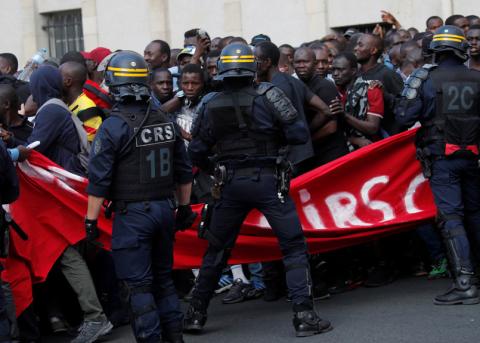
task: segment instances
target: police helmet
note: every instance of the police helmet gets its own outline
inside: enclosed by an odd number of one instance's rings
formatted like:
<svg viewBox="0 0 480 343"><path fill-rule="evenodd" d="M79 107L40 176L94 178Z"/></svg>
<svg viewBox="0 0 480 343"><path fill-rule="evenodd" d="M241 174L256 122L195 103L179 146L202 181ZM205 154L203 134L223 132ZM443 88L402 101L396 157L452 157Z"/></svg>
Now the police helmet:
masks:
<svg viewBox="0 0 480 343"><path fill-rule="evenodd" d="M219 59L217 63L218 73L216 77L217 80L222 80L226 78L249 77L253 78L255 76L257 65L251 48L247 45L240 43L232 43L223 48Z"/></svg>
<svg viewBox="0 0 480 343"><path fill-rule="evenodd" d="M149 86L149 73L148 66L143 57L139 54L133 51L124 50L116 53L111 57L105 69L105 83L109 88L111 94L118 100L128 97L133 97L137 100L150 97Z"/></svg>
<svg viewBox="0 0 480 343"><path fill-rule="evenodd" d="M435 54L447 51L452 51L457 56L463 60L467 60L468 58L467 52L469 45L465 37L464 32L461 28L451 25L444 25L436 30L432 40L430 44L430 48L433 52Z"/></svg>

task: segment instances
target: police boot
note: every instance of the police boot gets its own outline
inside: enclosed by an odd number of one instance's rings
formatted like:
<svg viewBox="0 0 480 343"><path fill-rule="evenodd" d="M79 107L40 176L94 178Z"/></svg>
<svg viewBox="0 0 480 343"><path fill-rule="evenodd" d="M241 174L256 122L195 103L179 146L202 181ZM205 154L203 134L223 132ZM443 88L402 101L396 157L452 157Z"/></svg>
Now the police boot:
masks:
<svg viewBox="0 0 480 343"><path fill-rule="evenodd" d="M456 278L452 286L446 293L439 295L435 297L434 304L439 305L451 305L462 304L467 305L478 304L480 300L477 287L473 285L471 281L473 273L469 272L462 271Z"/></svg>
<svg viewBox="0 0 480 343"><path fill-rule="evenodd" d="M200 333L202 331L207 319L207 313L205 308L202 304L198 299L193 298L190 304L184 317L184 332Z"/></svg>
<svg viewBox="0 0 480 343"><path fill-rule="evenodd" d="M330 322L326 320L321 319L318 315L313 308L313 305L310 301L308 304L304 303L298 304L294 304L293 308L294 312L293 324L295 328L296 332L296 337L306 337L322 333L327 332L333 329Z"/></svg>
<svg viewBox="0 0 480 343"><path fill-rule="evenodd" d="M474 304L478 304L480 300L476 286L472 283L473 269L470 261L468 239L464 230L462 227L458 227L450 230L442 230L442 234L445 240L446 251L450 261L454 278L454 282L451 288L445 293L437 296L434 300L434 304L439 305L450 305L463 304L467 305Z"/></svg>

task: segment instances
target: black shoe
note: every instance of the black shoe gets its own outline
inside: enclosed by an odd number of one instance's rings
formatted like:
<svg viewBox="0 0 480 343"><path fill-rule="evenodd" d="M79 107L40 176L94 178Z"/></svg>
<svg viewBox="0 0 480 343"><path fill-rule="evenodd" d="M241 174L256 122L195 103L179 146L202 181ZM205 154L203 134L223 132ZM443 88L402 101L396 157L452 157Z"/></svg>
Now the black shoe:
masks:
<svg viewBox="0 0 480 343"><path fill-rule="evenodd" d="M295 312L293 320L293 324L295 328L296 332L296 337L306 337L327 332L333 329L330 322L322 319L318 317L317 313L313 310L306 310L308 311Z"/></svg>
<svg viewBox="0 0 480 343"><path fill-rule="evenodd" d="M455 305L459 304L468 305L479 304L480 300L477 288L475 285L471 285L467 288L463 289L459 288L457 284L458 280L446 293L436 296L434 300L434 304L439 305Z"/></svg>
<svg viewBox="0 0 480 343"><path fill-rule="evenodd" d="M222 300L222 304L230 304L239 303L245 300L253 299L258 296L255 288L250 284L243 283L241 279L236 279L233 284L228 293Z"/></svg>
<svg viewBox="0 0 480 343"><path fill-rule="evenodd" d="M207 319L207 313L195 309L194 307L190 305L185 315L184 320L184 331L186 332L199 333L202 331Z"/></svg>

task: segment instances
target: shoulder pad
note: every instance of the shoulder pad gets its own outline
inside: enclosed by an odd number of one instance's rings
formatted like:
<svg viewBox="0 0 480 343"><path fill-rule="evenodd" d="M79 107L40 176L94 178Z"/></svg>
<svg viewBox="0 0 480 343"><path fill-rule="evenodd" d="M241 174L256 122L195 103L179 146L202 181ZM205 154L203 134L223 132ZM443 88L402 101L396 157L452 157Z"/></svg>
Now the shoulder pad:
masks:
<svg viewBox="0 0 480 343"><path fill-rule="evenodd" d="M282 123L290 123L297 119L298 113L290 100L283 91L279 88L272 85L265 93L265 96L267 99L273 106L276 114Z"/></svg>
<svg viewBox="0 0 480 343"><path fill-rule="evenodd" d="M257 85L256 90L259 95L263 95L270 89L275 86L271 83L267 82L262 82Z"/></svg>
<svg viewBox="0 0 480 343"><path fill-rule="evenodd" d="M438 65L427 64L413 71L411 75L407 78L404 89L401 95L409 100L415 99L418 95L418 90L422 85L425 80L429 77L431 71L435 69Z"/></svg>

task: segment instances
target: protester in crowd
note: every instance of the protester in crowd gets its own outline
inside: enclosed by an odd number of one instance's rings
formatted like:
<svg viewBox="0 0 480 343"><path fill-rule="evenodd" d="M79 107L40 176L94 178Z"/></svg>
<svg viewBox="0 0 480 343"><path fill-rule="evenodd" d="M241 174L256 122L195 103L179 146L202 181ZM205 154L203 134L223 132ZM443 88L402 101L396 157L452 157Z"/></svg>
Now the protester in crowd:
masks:
<svg viewBox="0 0 480 343"><path fill-rule="evenodd" d="M82 174L83 169L77 156L80 145L78 132L72 119L72 115L66 106L60 99L62 92L62 77L59 70L50 66L40 66L31 76L30 83L33 99L39 106L36 117L35 124L31 135L28 139L27 143L39 141L40 145L34 149L40 152L65 169L73 173ZM99 302L91 276L86 264L78 251L69 245L58 261L63 274L76 293L84 315L84 322L78 335L73 342L78 343L89 342L92 338L104 335L110 332L113 326L107 319Z"/></svg>
<svg viewBox="0 0 480 343"><path fill-rule="evenodd" d="M322 43L315 43L310 45L310 47L313 51L315 55L316 64L316 68L315 70L317 75L322 78L326 78L328 76L329 72L329 58L330 52L327 46Z"/></svg>
<svg viewBox="0 0 480 343"><path fill-rule="evenodd" d="M312 138L314 151L314 157L306 162L311 165L306 169L312 169L338 158L348 153L348 149L341 121L337 121L337 118L329 118L319 130L315 132ZM297 49L294 55L294 65L296 74L300 80L304 82L314 94L320 97L327 105L337 98L338 94L334 84L315 73L316 65L315 55L312 49L306 47L302 47ZM307 122L310 124L316 112L307 109L306 114Z"/></svg>
<svg viewBox="0 0 480 343"><path fill-rule="evenodd" d="M113 226L112 249L117 277L125 283L129 294L128 299L134 335L138 342L152 342L167 341L173 343L182 343L182 314L171 276L173 264L173 247L175 230L183 230L191 226L195 217L189 205L191 186L191 166L182 141L175 126L164 113L153 110L148 103L149 95L147 66L141 55L131 51L122 51L113 56L106 70L106 82L116 101L116 111L102 125L93 144L92 155L89 166L88 209L85 221L87 240L95 241L98 237L97 221L105 198L114 201L116 214ZM178 204L176 218L172 201L175 188ZM127 76L115 72L117 68L127 69ZM163 135L153 135L152 132L163 132ZM145 160L144 156L154 156ZM160 152L157 159L155 152Z"/></svg>
<svg viewBox="0 0 480 343"><path fill-rule="evenodd" d="M172 114L176 122L182 129L182 136L188 143L191 139L192 126L197 114L197 108L200 102L205 86L205 76L204 72L200 66L196 64L188 64L183 69L179 80L181 93L176 93L176 100L181 104L181 108L174 112Z"/></svg>
<svg viewBox="0 0 480 343"><path fill-rule="evenodd" d="M465 17L469 20L469 23L470 27L474 25L480 25L480 17L476 15L469 15Z"/></svg>
<svg viewBox="0 0 480 343"><path fill-rule="evenodd" d="M433 34L437 29L443 25L443 21L441 17L437 16L430 16L426 21L426 31L430 32Z"/></svg>
<svg viewBox="0 0 480 343"><path fill-rule="evenodd" d="M14 76L17 73L18 69L18 60L14 54L8 53L1 53L0 56L0 74L6 75L10 75Z"/></svg>
<svg viewBox="0 0 480 343"><path fill-rule="evenodd" d="M219 50L219 44L222 38L220 37L216 37L211 40L211 50L214 51L219 51L219 52L222 50Z"/></svg>
<svg viewBox="0 0 480 343"><path fill-rule="evenodd" d="M18 67L18 62L17 58L14 54L8 53L2 53L0 56L0 84L8 84L12 86L15 90L19 99L20 104L25 104L25 103L30 95L30 89L27 82L19 80L15 77Z"/></svg>
<svg viewBox="0 0 480 343"><path fill-rule="evenodd" d="M295 71L293 65L290 63L289 58L287 55L280 53L278 68L280 72L285 73L292 76L297 77L297 75L295 75Z"/></svg>
<svg viewBox="0 0 480 343"><path fill-rule="evenodd" d="M63 93L65 101L69 107L70 111L80 119L87 136L88 141L92 142L98 129L102 123L103 118L105 118L105 114L102 109L97 106L84 92L83 88L87 78L87 68L81 64L76 62L66 62L59 67L63 81Z"/></svg>
<svg viewBox="0 0 480 343"><path fill-rule="evenodd" d="M157 68L170 68L170 62L171 52L170 47L168 43L162 40L154 40L148 44L145 48L144 53L144 58L149 66L150 70L153 70Z"/></svg>
<svg viewBox="0 0 480 343"><path fill-rule="evenodd" d="M449 25L456 26L460 28L464 31L464 34L466 34L469 28L470 23L468 19L462 15L456 14L449 16L445 21L445 25Z"/></svg>
<svg viewBox="0 0 480 343"><path fill-rule="evenodd" d="M251 46L256 47L256 45L257 45L263 42L271 42L271 41L270 37L264 34L260 34L253 36L250 43Z"/></svg>
<svg viewBox="0 0 480 343"><path fill-rule="evenodd" d="M173 77L173 86L175 93L179 88L178 79L181 74L182 70L185 66L189 64L193 64L192 59L196 52L197 48L191 45L181 50L177 56L177 62L176 66L169 68L169 70Z"/></svg>
<svg viewBox="0 0 480 343"><path fill-rule="evenodd" d="M438 305L475 304L480 302L478 291L473 281L474 267L471 250L479 245L480 211L480 199L478 189L480 185L480 175L478 169L478 137L480 133L478 107L480 95L472 90L480 88L480 74L470 71L464 64L468 58L467 51L468 46L462 28L450 25L445 25L436 30L431 45L438 66L420 70L412 75L403 93L397 109L397 120L409 127L419 120L423 127L418 131L416 141L417 157L422 164L424 176L429 179L438 213L438 220L441 232L444 239L454 281L453 285L444 293L435 297L434 303ZM455 94L463 94L462 102ZM452 22L450 17L445 23Z"/></svg>
<svg viewBox="0 0 480 343"><path fill-rule="evenodd" d="M336 84L341 95L341 100L334 100L330 107L332 112L344 119L347 126L346 130L346 134L350 143L354 148L358 148L366 146L379 139L379 133L380 125L384 112L383 95L380 87L372 85L372 83L361 78L356 78L357 72L357 60L354 54L348 53L339 54L334 60L333 67L333 76Z"/></svg>
<svg viewBox="0 0 480 343"><path fill-rule="evenodd" d="M62 92L62 77L59 70L50 66L41 66L32 75L30 83L33 99L39 107L36 116L34 130L28 140L28 143L39 141L40 145L35 149L70 172L82 174L83 170L77 157L80 144L78 135L71 117L71 113L60 105ZM50 101L57 98L58 102Z"/></svg>
<svg viewBox="0 0 480 343"><path fill-rule="evenodd" d="M178 55L181 51L183 49L175 48L173 49L171 49L171 54L169 64L169 68L175 67L177 64L177 59Z"/></svg>
<svg viewBox="0 0 480 343"><path fill-rule="evenodd" d="M218 71L217 66L217 62L220 56L220 52L217 50L212 50L207 56L206 64L206 68L208 73L209 78L212 79L217 75Z"/></svg>
<svg viewBox="0 0 480 343"><path fill-rule="evenodd" d="M283 44L279 46L279 49L280 53L286 55L290 64L293 64L293 57L295 52L295 48L288 44Z"/></svg>
<svg viewBox="0 0 480 343"><path fill-rule="evenodd" d="M21 144L24 145L33 130L33 124L26 117L22 116L18 113L19 107L18 98L14 88L12 86L4 84L0 84L0 138L5 141L6 141L9 147L13 147Z"/></svg>
<svg viewBox="0 0 480 343"><path fill-rule="evenodd" d="M65 53L60 60L60 65L66 62L73 61L71 62L76 62L82 64L86 67L86 62L85 58L81 52L75 51L70 51L66 53Z"/></svg>
<svg viewBox="0 0 480 343"><path fill-rule="evenodd" d="M152 99L151 97L152 104L156 109L173 98L173 79L172 75L168 69L164 68L155 68L151 73L150 83L150 87L152 91Z"/></svg>
<svg viewBox="0 0 480 343"><path fill-rule="evenodd" d="M315 132L320 129L327 120L330 113L328 107L317 95L313 94L303 82L284 73L279 72L278 68L278 64L280 53L276 45L270 42L262 42L257 45L255 49L255 56L257 60L257 81L264 82L270 82L277 86L285 93L299 113L299 116L308 126L305 115L305 108L310 107L314 109L315 113L310 123L310 131ZM299 168L299 163L313 157L314 153L310 137L308 137L308 142L301 145L292 146L289 152L289 160Z"/></svg>
<svg viewBox="0 0 480 343"><path fill-rule="evenodd" d="M385 107L384 117L382 124L383 131L382 136L387 136L398 132L400 130L395 123L395 118L393 112L396 98L401 92L403 88L403 82L401 77L396 73L377 61L383 52L383 43L380 37L370 34L363 34L359 39L354 50L357 60L360 65L359 75L366 81L373 80L378 80L383 85L384 109Z"/></svg>
<svg viewBox="0 0 480 343"><path fill-rule="evenodd" d="M480 71L480 25L477 24L470 26L466 36L467 40L470 45L469 54L468 67L475 70Z"/></svg>
<svg viewBox="0 0 480 343"><path fill-rule="evenodd" d="M103 72L96 70L100 64L106 57L112 53L110 49L102 47L97 47L89 52L83 51L81 53L85 59L88 73L88 79L98 84L101 84L103 80Z"/></svg>

